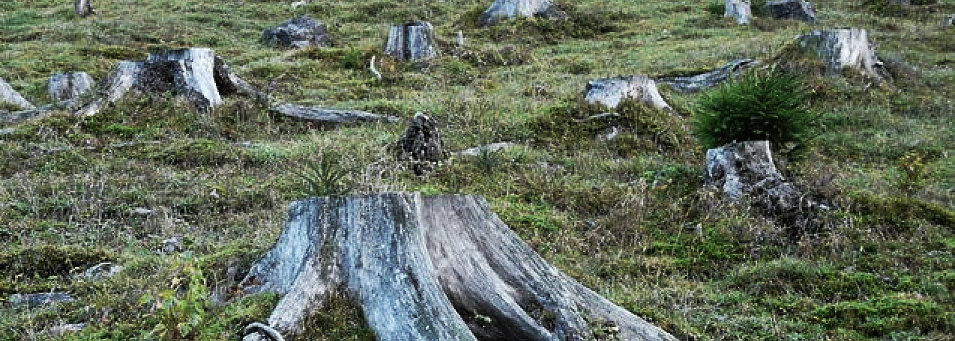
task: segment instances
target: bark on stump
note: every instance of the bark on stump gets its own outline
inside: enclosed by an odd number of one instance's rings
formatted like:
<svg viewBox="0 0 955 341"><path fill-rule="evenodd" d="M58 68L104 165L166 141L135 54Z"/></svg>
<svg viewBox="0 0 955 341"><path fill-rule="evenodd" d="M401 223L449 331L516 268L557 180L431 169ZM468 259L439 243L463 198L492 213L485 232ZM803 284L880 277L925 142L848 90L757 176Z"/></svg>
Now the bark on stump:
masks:
<svg viewBox="0 0 955 341"><path fill-rule="evenodd" d="M96 14L92 7L90 0L75 0L74 4L76 16L77 15L81 17L85 17L92 14Z"/></svg>
<svg viewBox="0 0 955 341"><path fill-rule="evenodd" d="M313 46L323 47L328 45L329 38L326 25L321 22L306 16L291 19L274 28L268 29L263 32L262 39L265 45L298 48Z"/></svg>
<svg viewBox="0 0 955 341"><path fill-rule="evenodd" d="M866 29L849 28L845 29L817 30L799 37L797 43L799 49L811 55L815 55L825 63L829 74L839 74L843 68L851 68L859 70L864 74L877 79L883 79L887 74L869 42Z"/></svg>
<svg viewBox="0 0 955 341"><path fill-rule="evenodd" d="M58 73L51 76L48 81L47 93L54 102L68 107L73 105L76 100L94 88L95 84L92 78L86 72L69 72L65 73Z"/></svg>
<svg viewBox="0 0 955 341"><path fill-rule="evenodd" d="M798 20L810 23L816 23L816 16L814 7L810 2L803 0L780 0L778 1L771 1L766 3L767 12L775 19L789 19Z"/></svg>
<svg viewBox="0 0 955 341"><path fill-rule="evenodd" d="M31 110L37 108L32 103L27 100L4 80L0 77L0 104L12 105L22 110Z"/></svg>
<svg viewBox="0 0 955 341"><path fill-rule="evenodd" d="M271 329L283 334L301 333L303 320L324 304L330 295L343 292L361 306L366 322L380 340L582 340L595 338L590 326L597 324L617 332L616 336L623 340L676 340L671 335L600 296L550 265L521 240L492 212L482 198L475 196L423 196L413 193L383 193L363 196L307 199L292 204L284 230L273 248L255 264L241 284L246 292L274 292L284 295L268 319L268 326L257 325L243 340L250 341L267 339L258 330Z"/></svg>
<svg viewBox="0 0 955 341"><path fill-rule="evenodd" d="M634 99L651 105L657 108L672 112L672 108L667 104L659 93L654 80L644 76L631 76L629 77L619 77L593 80L588 82L585 92L586 92L585 99L588 103L594 104L599 103L611 109L616 109L620 102L626 99Z"/></svg>
<svg viewBox="0 0 955 341"><path fill-rule="evenodd" d="M366 122L377 122L394 123L398 122L398 118L391 116L374 114L358 110L339 109L315 107L307 107L291 104L283 104L271 110L286 116L307 121L325 124L342 124Z"/></svg>
<svg viewBox="0 0 955 341"><path fill-rule="evenodd" d="M724 11L724 17L733 17L739 25L749 24L752 14L749 0L725 0Z"/></svg>
<svg viewBox="0 0 955 341"><path fill-rule="evenodd" d="M397 142L397 151L399 159L409 159L413 162L412 169L417 175L423 175L429 172L433 169L435 164L445 159L447 154L443 146L443 142L435 120L421 113L416 113L402 137Z"/></svg>
<svg viewBox="0 0 955 341"><path fill-rule="evenodd" d="M88 102L75 112L76 116L93 116L108 105L118 101L131 91L147 94L160 94L171 92L184 97L201 111L206 111L224 102L221 96L237 93L254 97L261 100L267 99L266 95L255 89L232 72L228 65L209 48L191 48L188 49L171 50L150 55L145 62L121 61L106 83L99 88L99 97Z"/></svg>
<svg viewBox="0 0 955 341"><path fill-rule="evenodd" d="M479 18L479 23L486 26L494 24L500 21L513 20L518 18L541 17L551 19L559 19L566 18L566 13L557 8L551 0L496 0L490 7L485 10Z"/></svg>
<svg viewBox="0 0 955 341"><path fill-rule="evenodd" d="M704 73L692 76L678 77L671 77L661 78L656 81L670 85L675 89L682 92L694 92L706 88L715 86L728 80L736 77L744 71L759 64L756 60L750 59L737 59L709 72Z"/></svg>
<svg viewBox="0 0 955 341"><path fill-rule="evenodd" d="M412 22L403 24L391 26L386 44L384 53L400 61L411 61L415 62L428 60L436 57L438 52L434 42L434 34L432 25L427 22Z"/></svg>

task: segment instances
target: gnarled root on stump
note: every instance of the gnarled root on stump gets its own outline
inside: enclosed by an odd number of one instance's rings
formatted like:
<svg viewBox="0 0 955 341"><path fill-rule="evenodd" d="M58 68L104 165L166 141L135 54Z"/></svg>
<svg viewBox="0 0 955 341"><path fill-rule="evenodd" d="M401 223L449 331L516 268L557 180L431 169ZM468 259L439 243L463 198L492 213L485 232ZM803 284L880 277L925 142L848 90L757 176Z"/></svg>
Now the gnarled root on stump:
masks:
<svg viewBox="0 0 955 341"><path fill-rule="evenodd" d="M361 196L309 199L292 204L285 228L274 248L253 266L242 285L247 292L276 292L284 295L267 321L268 327L286 335L301 332L303 319L322 305L333 292L344 292L361 306L367 323L380 340L584 340L597 338L592 326L600 326L602 334L611 331L621 340L676 340L673 336L598 295L550 265L514 234L490 209L482 197L461 195L425 196L414 193L385 193ZM243 340L267 340L269 336L255 331Z"/></svg>

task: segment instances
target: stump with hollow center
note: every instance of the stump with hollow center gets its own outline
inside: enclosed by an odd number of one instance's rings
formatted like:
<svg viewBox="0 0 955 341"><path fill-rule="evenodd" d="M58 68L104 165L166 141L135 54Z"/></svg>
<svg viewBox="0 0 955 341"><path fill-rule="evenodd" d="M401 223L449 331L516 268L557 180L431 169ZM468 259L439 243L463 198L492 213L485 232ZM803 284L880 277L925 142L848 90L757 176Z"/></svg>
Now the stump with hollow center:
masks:
<svg viewBox="0 0 955 341"><path fill-rule="evenodd" d="M349 197L315 198L293 203L284 230L273 248L255 264L241 284L246 292L275 292L283 295L265 325L257 324L243 340L266 340L261 330L277 331L282 334L296 334L303 330L303 321L326 302L330 295L343 292L361 307L366 321L379 340L583 340L596 338L592 326L601 326L601 332L613 331L620 340L676 340L671 335L593 292L549 264L522 241L492 212L481 197L464 195L424 196L414 193L384 193Z"/></svg>

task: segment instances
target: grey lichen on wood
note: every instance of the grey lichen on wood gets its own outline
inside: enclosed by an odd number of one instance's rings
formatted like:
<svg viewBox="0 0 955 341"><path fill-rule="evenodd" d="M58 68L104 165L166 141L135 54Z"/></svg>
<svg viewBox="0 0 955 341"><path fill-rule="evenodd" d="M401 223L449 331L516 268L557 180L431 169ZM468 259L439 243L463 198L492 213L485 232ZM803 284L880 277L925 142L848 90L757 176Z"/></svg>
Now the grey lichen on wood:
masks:
<svg viewBox="0 0 955 341"><path fill-rule="evenodd" d="M269 100L267 94L257 90L232 72L228 65L209 48L191 48L166 51L152 54L143 62L121 61L106 82L100 85L97 96L80 107L73 115L85 117L95 115L106 106L118 101L131 92L156 95L170 92L185 98L201 111L206 111L225 102L221 96L235 93L250 96L263 101Z"/></svg>
<svg viewBox="0 0 955 341"><path fill-rule="evenodd" d="M91 4L91 0L75 0L74 3L75 11L76 15L81 17L85 17L89 15L95 14Z"/></svg>
<svg viewBox="0 0 955 341"><path fill-rule="evenodd" d="M299 334L303 329L302 322L325 303L330 294L343 293L361 307L368 327L374 331L378 340L468 340L491 339L524 340L583 340L596 338L588 323L596 322L615 326L617 340L676 340L671 335L596 294L549 264L522 241L493 213L482 198L468 195L425 196L415 193L381 193L360 196L314 198L293 203L284 229L273 248L257 261L240 285L247 292L275 292L283 295L267 321L267 326L286 335ZM266 335L255 332L244 337L246 341L267 339Z"/></svg>
<svg viewBox="0 0 955 341"><path fill-rule="evenodd" d="M811 23L815 23L817 19L814 6L809 2L805 0L779 0L777 1L770 1L766 3L766 10L774 19L790 19L803 21Z"/></svg>
<svg viewBox="0 0 955 341"><path fill-rule="evenodd" d="M37 109L31 102L27 100L2 78L0 78L0 104L12 105L21 110Z"/></svg>
<svg viewBox="0 0 955 341"><path fill-rule="evenodd" d="M313 46L323 47L328 45L329 39L327 28L325 24L310 17L304 16L300 16L289 20L276 27L265 30L262 36L262 40L266 45L275 46L297 48L301 48Z"/></svg>
<svg viewBox="0 0 955 341"><path fill-rule="evenodd" d="M586 92L585 99L588 103L597 104L601 104L611 109L616 109L620 102L626 99L631 99L646 103L654 107L668 111L672 111L672 108L665 101L659 93L655 81L645 76L631 76L627 77L618 77L593 80L588 82L585 91Z"/></svg>
<svg viewBox="0 0 955 341"><path fill-rule="evenodd" d="M558 19L567 17L566 13L557 8L551 0L497 0L485 10L479 18L480 25L491 25L500 21L511 20L519 18L541 17L551 19Z"/></svg>
<svg viewBox="0 0 955 341"><path fill-rule="evenodd" d="M286 103L272 109L272 111L291 117L303 120L327 124L341 124L367 122L376 122L395 123L400 120L394 116L380 115L358 110L339 109L318 107L308 107Z"/></svg>
<svg viewBox="0 0 955 341"><path fill-rule="evenodd" d="M691 76L667 77L657 79L658 82L670 85L673 88L682 92L694 92L706 88L715 86L737 76L746 70L760 64L756 60L750 59L738 59L730 62L711 71L704 73Z"/></svg>
<svg viewBox="0 0 955 341"><path fill-rule="evenodd" d="M94 80L86 72L68 72L64 73L58 73L51 76L48 81L47 93L54 102L67 107L72 106L75 101L85 94L92 90L95 86Z"/></svg>
<svg viewBox="0 0 955 341"><path fill-rule="evenodd" d="M797 38L797 46L805 52L815 55L825 63L830 74L839 74L845 68L850 68L858 70L868 76L878 79L884 79L888 74L883 67L883 63L879 61L871 44L866 30L857 28L846 28L842 29L816 30Z"/></svg>
<svg viewBox="0 0 955 341"><path fill-rule="evenodd" d="M437 56L438 51L434 43L434 35L433 26L427 22L411 22L399 25L392 25L389 30L388 39L385 46L384 53L400 61L412 61L416 62L429 60Z"/></svg>
<svg viewBox="0 0 955 341"><path fill-rule="evenodd" d="M724 17L730 17L736 20L737 24L743 25L749 23L752 16L750 0L725 0L724 9Z"/></svg>

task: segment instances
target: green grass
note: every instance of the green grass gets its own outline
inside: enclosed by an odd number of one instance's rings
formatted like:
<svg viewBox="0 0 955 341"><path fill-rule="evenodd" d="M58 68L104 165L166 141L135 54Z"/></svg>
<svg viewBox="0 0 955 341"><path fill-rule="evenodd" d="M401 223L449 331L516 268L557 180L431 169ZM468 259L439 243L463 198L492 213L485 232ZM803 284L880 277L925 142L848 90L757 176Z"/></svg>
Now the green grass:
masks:
<svg viewBox="0 0 955 341"><path fill-rule="evenodd" d="M627 103L612 123L628 129L610 142L595 138L610 122L574 122L600 112L578 102L587 80L617 75L669 75L693 73L742 57L771 61L799 34L814 28L803 23L757 18L752 26L738 26L702 1L561 1L573 20L555 22L531 18L484 29L473 22L487 4L460 0L423 2L367 1L317 1L293 10L287 1L98 1L96 16L76 18L68 1L0 1L0 76L37 105L47 104L46 79L54 72L85 71L102 82L118 61L142 59L151 51L178 47L211 46L243 77L281 102L360 109L409 119L419 110L437 119L448 149L458 150L500 141L517 142L519 147L473 157L454 157L426 177L417 177L390 152L404 126L376 124L336 128L312 125L275 115L253 99L234 97L204 116L175 98L129 98L88 119L73 118L64 113L10 127L0 135L0 300L15 292L68 291L80 301L52 308L28 310L0 304L0 340L44 339L43 330L62 323L89 323L89 328L66 339L140 339L163 324L166 339L235 340L246 323L265 320L279 297L258 294L220 303L215 297L232 297L231 289L280 232L288 204L304 195L337 192L336 183L358 193L392 190L483 194L500 217L546 259L599 293L683 339L848 340L879 339L950 339L954 337L955 197L955 129L953 29L939 26L944 14L955 13L955 0L879 14L881 6L845 1L814 1L821 26L866 27L893 80L879 85L850 72L836 78L804 72L812 112L817 113L820 126L801 161L781 160L784 174L832 205L818 230L790 240L786 227L753 211L721 201L713 191L701 188L704 149L686 126L700 94L681 94L661 86L661 93L675 109L673 115ZM426 65L401 64L380 57L389 23L427 19L435 25L442 56ZM304 13L329 24L333 47L293 51L269 48L258 42L262 30ZM346 298L338 298L310 319L303 337L316 340L370 339L359 308ZM127 270L112 279L89 281L74 275L103 260L125 265ZM339 161L312 173L332 175L325 186L311 186L299 175L323 161L321 155L340 155ZM164 239L183 235L183 254L159 254ZM376 55L385 80L378 82L364 67ZM460 29L467 39L466 49L454 49L453 36ZM153 211L146 215L132 213L139 207Z"/></svg>

